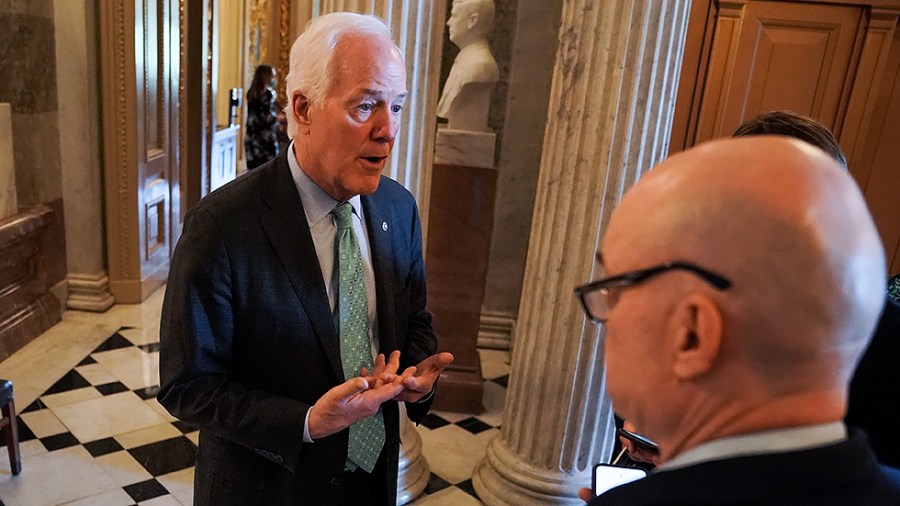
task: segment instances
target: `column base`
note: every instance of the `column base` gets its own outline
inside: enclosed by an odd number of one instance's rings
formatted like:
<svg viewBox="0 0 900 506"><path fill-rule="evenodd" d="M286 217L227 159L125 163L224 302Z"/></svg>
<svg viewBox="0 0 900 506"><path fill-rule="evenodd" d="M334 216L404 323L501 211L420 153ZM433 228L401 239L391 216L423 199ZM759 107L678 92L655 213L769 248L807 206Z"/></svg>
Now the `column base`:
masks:
<svg viewBox="0 0 900 506"><path fill-rule="evenodd" d="M430 476L430 470L427 462L422 452L422 441L418 432L406 415L405 409L401 403L400 426L400 435L401 441L398 468L397 501L398 506L410 502L421 494L427 486Z"/></svg>
<svg viewBox="0 0 900 506"><path fill-rule="evenodd" d="M524 504L556 506L561 505L584 506L584 502L577 496L578 488L590 485L590 478L588 473L572 475L561 472L536 468L521 460L505 443L501 436L493 438L488 447L485 458L480 462L473 473L472 482L478 496L487 506L514 505Z"/></svg>
<svg viewBox="0 0 900 506"><path fill-rule="evenodd" d="M68 297L66 301L66 308L85 311L103 312L110 308L116 301L110 290L109 279L103 272L99 274L68 274Z"/></svg>
<svg viewBox="0 0 900 506"><path fill-rule="evenodd" d="M516 317L502 313L482 312L480 317L477 341L478 348L486 348L508 350L512 348L511 344L516 322Z"/></svg>

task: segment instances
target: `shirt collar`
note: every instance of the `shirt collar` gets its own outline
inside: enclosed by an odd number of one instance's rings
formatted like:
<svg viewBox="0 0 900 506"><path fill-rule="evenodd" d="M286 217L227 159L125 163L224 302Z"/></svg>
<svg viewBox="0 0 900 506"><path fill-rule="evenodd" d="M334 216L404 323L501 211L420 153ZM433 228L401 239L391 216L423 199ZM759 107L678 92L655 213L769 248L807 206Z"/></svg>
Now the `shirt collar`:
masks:
<svg viewBox="0 0 900 506"><path fill-rule="evenodd" d="M318 186L300 167L295 154L292 141L288 147L287 158L292 178L296 186L310 227L314 227L327 217L340 202L332 197ZM357 195L348 200L357 216L362 219L361 197Z"/></svg>
<svg viewBox="0 0 900 506"><path fill-rule="evenodd" d="M659 472L690 466L704 462L750 455L796 451L834 444L847 439L847 429L841 421L800 427L769 430L719 439L700 444L670 460L658 468Z"/></svg>

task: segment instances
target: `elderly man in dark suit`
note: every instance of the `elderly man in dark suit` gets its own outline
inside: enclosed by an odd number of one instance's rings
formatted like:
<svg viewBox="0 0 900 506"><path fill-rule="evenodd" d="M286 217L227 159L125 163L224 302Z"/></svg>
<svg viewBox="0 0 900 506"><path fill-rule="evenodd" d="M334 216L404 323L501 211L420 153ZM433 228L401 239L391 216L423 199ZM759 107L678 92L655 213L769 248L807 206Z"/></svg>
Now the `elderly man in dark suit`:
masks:
<svg viewBox="0 0 900 506"><path fill-rule="evenodd" d="M647 477L592 498L586 489L579 494L593 505L708 504L900 504L900 487L895 470L879 466L862 432L847 429L842 420L847 406L847 385L870 337L884 303L885 260L881 243L860 191L850 176L822 151L797 140L764 136L710 142L667 159L626 194L606 229L599 258L607 277L578 289L590 318L606 323L607 388L618 411L660 446L659 468Z"/></svg>
<svg viewBox="0 0 900 506"><path fill-rule="evenodd" d="M188 214L171 266L161 325L160 402L175 416L201 428L195 478L196 505L395 504L399 437L398 401L405 401L410 418L420 420L427 412L438 375L453 359L449 353L436 354L436 342L425 306L425 283L419 218L413 197L397 183L380 175L395 138L407 93L404 62L385 25L375 17L344 13L317 17L292 47L290 73L287 78L289 127L294 143L281 156L208 196Z"/></svg>

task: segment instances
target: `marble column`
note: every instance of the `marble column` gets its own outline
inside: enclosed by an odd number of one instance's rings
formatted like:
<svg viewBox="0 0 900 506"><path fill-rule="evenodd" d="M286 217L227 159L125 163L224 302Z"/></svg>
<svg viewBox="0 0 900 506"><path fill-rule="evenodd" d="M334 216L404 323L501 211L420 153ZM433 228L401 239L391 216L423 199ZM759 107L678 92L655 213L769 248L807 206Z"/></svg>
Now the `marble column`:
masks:
<svg viewBox="0 0 900 506"><path fill-rule="evenodd" d="M57 79L58 89L63 96L58 99L59 133L62 178L65 182L62 189L65 223L68 293L66 304L67 308L91 311L106 311L115 301L109 286L109 279L105 270L104 245L103 193L101 184L102 170L100 154L98 65L95 35L98 31L96 6L94 2L54 0ZM82 97L78 101L66 97Z"/></svg>
<svg viewBox="0 0 900 506"><path fill-rule="evenodd" d="M576 495L579 487L589 486L592 465L609 460L613 441L612 409L604 389L603 333L585 319L571 289L592 278L595 250L609 216L626 188L667 153L689 9L690 0L564 0L564 4L530 240L507 399L501 433L489 445L485 459L476 468L472 479L476 491L485 504L584 504Z"/></svg>

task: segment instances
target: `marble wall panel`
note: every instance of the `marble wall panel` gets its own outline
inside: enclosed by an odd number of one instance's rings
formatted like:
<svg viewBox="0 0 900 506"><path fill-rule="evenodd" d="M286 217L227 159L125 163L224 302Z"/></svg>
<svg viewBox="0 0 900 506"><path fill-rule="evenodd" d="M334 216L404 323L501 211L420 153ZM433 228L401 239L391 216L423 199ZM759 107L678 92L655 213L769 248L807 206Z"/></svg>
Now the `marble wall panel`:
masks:
<svg viewBox="0 0 900 506"><path fill-rule="evenodd" d="M17 113L13 110L12 118L18 200L20 208L54 200L62 197L62 181L57 112L29 113Z"/></svg>
<svg viewBox="0 0 900 506"><path fill-rule="evenodd" d="M55 200L61 196L59 137L54 24L52 0L19 1L11 0L0 0L0 76L0 102L7 102L11 104L18 201L21 207Z"/></svg>
<svg viewBox="0 0 900 506"><path fill-rule="evenodd" d="M512 53L509 59L510 65L501 135L497 147L499 155L496 204L484 306L484 313L513 319L517 315L522 286L549 101L556 46L547 42L557 39L561 13L561 2L546 2L542 0L518 0L515 18L517 37L509 42Z"/></svg>
<svg viewBox="0 0 900 506"><path fill-rule="evenodd" d="M53 14L53 0L0 0L0 16L7 14L20 14L33 16L37 16L45 18L52 18Z"/></svg>
<svg viewBox="0 0 900 506"><path fill-rule="evenodd" d="M56 96L54 30L52 17L48 18L31 15L0 12L0 64L3 70L4 79L0 80L0 95L3 101L10 102L15 113L27 113L55 111L57 107Z"/></svg>
<svg viewBox="0 0 900 506"><path fill-rule="evenodd" d="M17 210L17 200L15 180L14 160L12 139L11 110L9 104L0 103L0 221L15 214Z"/></svg>

